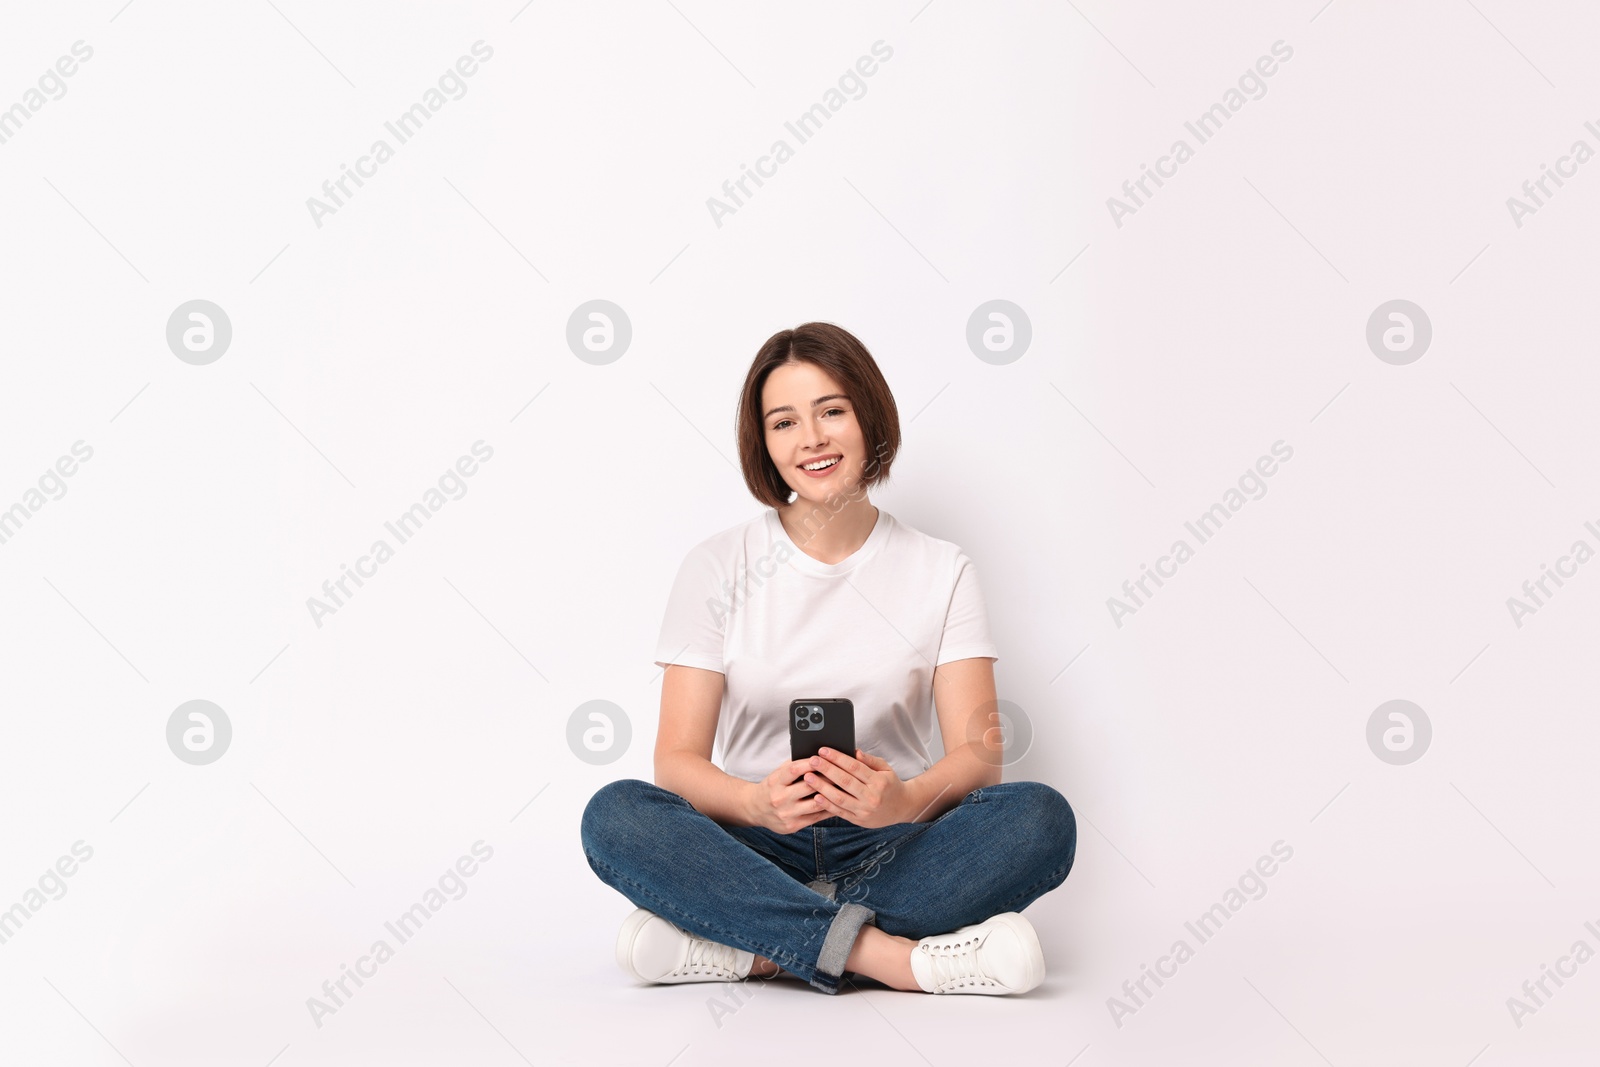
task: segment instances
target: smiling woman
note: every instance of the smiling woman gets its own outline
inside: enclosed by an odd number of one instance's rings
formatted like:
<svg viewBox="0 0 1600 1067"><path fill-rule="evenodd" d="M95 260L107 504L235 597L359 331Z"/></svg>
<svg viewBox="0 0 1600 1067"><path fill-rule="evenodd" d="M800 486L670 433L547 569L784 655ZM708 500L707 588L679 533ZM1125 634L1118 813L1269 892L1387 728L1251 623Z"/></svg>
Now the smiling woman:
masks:
<svg viewBox="0 0 1600 1067"><path fill-rule="evenodd" d="M867 490L886 479L901 442L895 398L861 341L834 324L810 323L774 334L760 349L746 377L738 406L737 433L745 485L765 507L757 517L703 539L685 557L673 584L654 657L664 674L654 782L613 781L590 799L580 826L584 852L595 874L638 906L622 925L615 952L624 972L647 982L729 981L787 971L831 995L851 973L900 990L940 993L1022 993L1044 977L1042 949L1030 923L1017 912L1066 879L1076 853L1075 815L1059 792L1038 782L1003 782L993 664L997 660L976 566L959 546L918 531L870 503ZM848 698L855 708L856 750L792 759L786 711L792 699ZM936 724L946 753L935 762L929 746Z"/></svg>

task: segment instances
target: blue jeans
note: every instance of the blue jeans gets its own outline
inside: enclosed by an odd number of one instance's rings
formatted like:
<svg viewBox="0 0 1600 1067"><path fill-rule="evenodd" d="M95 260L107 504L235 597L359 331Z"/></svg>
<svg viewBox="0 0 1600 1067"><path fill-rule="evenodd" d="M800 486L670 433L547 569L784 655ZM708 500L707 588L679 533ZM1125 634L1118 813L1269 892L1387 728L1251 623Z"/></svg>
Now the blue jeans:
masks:
<svg viewBox="0 0 1600 1067"><path fill-rule="evenodd" d="M761 955L828 994L837 993L849 953L863 924L871 923L889 934L919 939L1021 909L1065 880L1075 859L1076 825L1072 808L1057 790L1037 782L1008 782L972 790L959 804L932 821L865 829L835 815L787 836L763 827L723 826L677 794L642 780L626 779L608 783L591 798L581 819L583 853L598 877L640 907L653 911L694 935Z"/></svg>

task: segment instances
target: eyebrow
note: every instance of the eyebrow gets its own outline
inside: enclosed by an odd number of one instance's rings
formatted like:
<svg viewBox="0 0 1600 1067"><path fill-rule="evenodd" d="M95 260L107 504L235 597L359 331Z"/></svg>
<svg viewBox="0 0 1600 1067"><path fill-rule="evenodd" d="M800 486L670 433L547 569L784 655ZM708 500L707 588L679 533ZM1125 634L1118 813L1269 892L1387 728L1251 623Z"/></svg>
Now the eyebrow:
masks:
<svg viewBox="0 0 1600 1067"><path fill-rule="evenodd" d="M850 399L844 394L832 394L815 399L810 403L813 408L827 401L839 399L846 400ZM769 418L778 412L795 412L793 405L782 405L769 410L762 418Z"/></svg>

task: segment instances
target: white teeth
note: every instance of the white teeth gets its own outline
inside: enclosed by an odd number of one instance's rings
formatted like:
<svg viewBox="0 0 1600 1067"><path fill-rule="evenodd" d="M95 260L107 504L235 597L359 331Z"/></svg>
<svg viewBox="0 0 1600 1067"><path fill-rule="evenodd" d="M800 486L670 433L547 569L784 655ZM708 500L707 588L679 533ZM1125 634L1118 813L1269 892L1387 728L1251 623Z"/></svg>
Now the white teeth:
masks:
<svg viewBox="0 0 1600 1067"><path fill-rule="evenodd" d="M810 471L815 471L827 468L837 463L839 458L835 458L813 464L807 464L803 465L803 469Z"/></svg>

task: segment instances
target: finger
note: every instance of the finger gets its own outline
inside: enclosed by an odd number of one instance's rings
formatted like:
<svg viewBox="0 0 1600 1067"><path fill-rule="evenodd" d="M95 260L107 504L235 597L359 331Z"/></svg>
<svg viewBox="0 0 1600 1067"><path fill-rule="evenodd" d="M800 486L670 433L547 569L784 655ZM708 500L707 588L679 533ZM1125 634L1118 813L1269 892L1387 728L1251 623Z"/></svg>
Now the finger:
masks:
<svg viewBox="0 0 1600 1067"><path fill-rule="evenodd" d="M791 833L797 832L813 825L829 817L830 813L824 811L816 813L804 813L797 815L793 821L793 830L787 831Z"/></svg>
<svg viewBox="0 0 1600 1067"><path fill-rule="evenodd" d="M825 799L830 808L851 814L859 814L859 807L855 797L829 783L819 775L814 774L808 775L808 779L816 789L819 796Z"/></svg>
<svg viewBox="0 0 1600 1067"><path fill-rule="evenodd" d="M820 751L819 756L829 761L859 780L866 781L874 769L850 756L830 748L825 748Z"/></svg>
<svg viewBox="0 0 1600 1067"><path fill-rule="evenodd" d="M808 757L789 761L780 768L786 776L786 780L792 781L800 778L806 770L811 769L812 759Z"/></svg>
<svg viewBox="0 0 1600 1067"><path fill-rule="evenodd" d="M852 796L859 795L865 784L842 769L824 759L818 759L819 769L807 773L812 777L824 779Z"/></svg>
<svg viewBox="0 0 1600 1067"><path fill-rule="evenodd" d="M800 822L802 828L808 826L837 814L837 810L829 806L825 800L814 794L797 802L795 810L789 817Z"/></svg>
<svg viewBox="0 0 1600 1067"><path fill-rule="evenodd" d="M801 777L781 791L779 795L779 804L784 805L799 802L815 792L814 788Z"/></svg>
<svg viewBox="0 0 1600 1067"><path fill-rule="evenodd" d="M831 812L812 803L811 797L797 803L793 810L785 810L781 814L785 820L796 822L802 827L829 817Z"/></svg>
<svg viewBox="0 0 1600 1067"><path fill-rule="evenodd" d="M818 818L833 817L838 817L858 826L862 825L862 816L839 807L825 800L821 801L827 806Z"/></svg>

